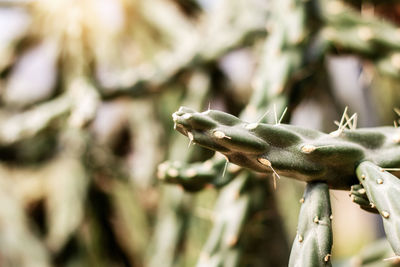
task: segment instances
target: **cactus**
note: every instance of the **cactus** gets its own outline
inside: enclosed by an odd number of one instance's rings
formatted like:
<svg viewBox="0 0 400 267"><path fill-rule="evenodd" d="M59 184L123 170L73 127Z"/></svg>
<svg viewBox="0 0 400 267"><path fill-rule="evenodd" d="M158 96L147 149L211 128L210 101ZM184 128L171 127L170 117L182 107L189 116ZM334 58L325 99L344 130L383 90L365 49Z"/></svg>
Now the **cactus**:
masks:
<svg viewBox="0 0 400 267"><path fill-rule="evenodd" d="M211 110L201 113L182 107L173 116L177 130L186 135L195 143L207 148L221 152L233 163L260 172L274 173L308 182L318 181L327 183L331 189L342 189L349 190L351 185L358 183L354 168L362 161L369 160L384 168L398 167L400 151L397 147L398 141L397 136L399 132L397 128L387 127L356 129L340 129L329 134L325 134L318 131L279 123L275 125L245 122L227 113Z"/></svg>
<svg viewBox="0 0 400 267"><path fill-rule="evenodd" d="M355 203L356 203L361 206L359 207L369 212L378 213L379 213L375 207L370 203L370 201L367 196L365 188L360 184L356 184L356 185L351 186L350 194L351 200Z"/></svg>
<svg viewBox="0 0 400 267"><path fill-rule="evenodd" d="M359 178L368 197L377 208L384 219L385 229L389 240L396 254L400 255L400 238L398 220L400 208L396 204L396 198L399 194L400 186L400 179L386 172L382 172L383 168L393 168L399 166L400 151L398 147L399 139L399 129L392 127L383 127L355 129L350 118L345 124L342 119L338 130L327 134L314 130L278 123L274 125L269 124L245 122L234 116L220 111L210 110L203 112L196 112L188 108L182 107L172 115L176 130L189 137L190 141L206 148L220 152L231 162L255 171L284 176L311 183L325 183L331 189L349 190L351 186L356 184ZM369 201L358 196L356 200L364 206L368 205ZM351 124L350 129L346 129L346 124Z"/></svg>
<svg viewBox="0 0 400 267"><path fill-rule="evenodd" d="M331 256L332 242L331 211L328 186L324 183L308 183L303 198L301 199L302 205L299 217L298 232L295 240L293 244L289 264L290 267L303 266L331 266L330 259Z"/></svg>
<svg viewBox="0 0 400 267"><path fill-rule="evenodd" d="M363 161L357 168L357 175L361 183L366 190L366 194L371 201L373 207L376 207L383 219L383 223L387 238L397 256L400 255L400 204L397 198L400 194L400 180L374 163L367 161Z"/></svg>

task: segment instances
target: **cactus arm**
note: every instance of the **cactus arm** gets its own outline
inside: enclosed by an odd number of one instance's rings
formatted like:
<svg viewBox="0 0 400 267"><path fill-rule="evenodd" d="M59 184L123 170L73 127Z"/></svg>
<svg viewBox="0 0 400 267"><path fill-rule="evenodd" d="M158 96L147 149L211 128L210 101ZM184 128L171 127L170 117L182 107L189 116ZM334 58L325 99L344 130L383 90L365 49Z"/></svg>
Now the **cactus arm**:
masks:
<svg viewBox="0 0 400 267"><path fill-rule="evenodd" d="M396 255L400 256L400 205L398 198L400 195L400 179L385 171L380 167L373 163L368 161L364 161L356 168L357 175L361 183L365 189L368 197L379 212L383 219L383 223L387 238Z"/></svg>
<svg viewBox="0 0 400 267"><path fill-rule="evenodd" d="M196 192L208 185L214 186L218 188L227 184L234 178L240 169L239 167L231 165L232 166L226 166L227 163L225 158L221 158L214 158L202 163L187 163L176 161L167 161L159 165L157 175L159 179L168 183L181 185L186 191Z"/></svg>
<svg viewBox="0 0 400 267"><path fill-rule="evenodd" d="M297 235L292 247L289 263L289 267L304 266L331 266L330 260L332 244L331 211L328 185L324 183L308 183L302 201L303 201L299 216L298 224Z"/></svg>
<svg viewBox="0 0 400 267"><path fill-rule="evenodd" d="M243 193L251 175L249 172L243 172L234 181L222 189L221 194L216 203L214 225L205 246L202 251L196 267L215 266L239 266L238 260L240 259L239 255L241 250L237 247L241 231L247 218L249 213L251 196ZM226 263L230 260L230 264Z"/></svg>
<svg viewBox="0 0 400 267"><path fill-rule="evenodd" d="M326 182L333 189L350 189L350 186L357 183L357 178L354 171L359 162L369 160L384 168L391 168L400 166L400 150L398 146L399 140L399 130L392 127L383 127L346 130L342 130L327 134L313 130L284 124L278 124L248 123L223 112L210 110L200 113L187 108L181 108L172 115L177 130L191 139L195 143L212 150L220 152L226 156L230 162L246 167L259 172L270 173L275 171L280 175L308 182Z"/></svg>
<svg viewBox="0 0 400 267"><path fill-rule="evenodd" d="M363 209L366 211L374 213L379 213L377 209L375 208L367 197L365 188L360 184L356 184L356 185L351 186L350 192L349 196L350 195L352 201L357 204L361 206L359 207Z"/></svg>

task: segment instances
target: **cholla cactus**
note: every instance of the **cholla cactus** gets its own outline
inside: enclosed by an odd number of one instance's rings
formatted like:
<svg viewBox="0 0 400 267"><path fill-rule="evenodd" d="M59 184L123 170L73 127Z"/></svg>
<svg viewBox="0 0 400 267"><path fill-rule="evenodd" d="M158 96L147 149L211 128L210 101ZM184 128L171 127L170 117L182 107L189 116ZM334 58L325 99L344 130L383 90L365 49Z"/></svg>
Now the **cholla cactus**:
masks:
<svg viewBox="0 0 400 267"><path fill-rule="evenodd" d="M270 173L289 177L309 183L305 196L312 195L322 199L322 211L318 206L321 201L303 201L310 206L309 210L315 210L315 214L300 215L299 229L309 229L308 224L313 221L317 224L322 220L325 226L331 222L325 218L330 216L329 199L326 195L328 187L332 189L349 190L351 186L361 182L368 198L364 198L372 208L376 208L383 217L385 229L390 243L396 255L400 255L400 226L398 220L400 213L400 206L396 200L400 194L400 180L385 170L393 170L400 165L399 159L400 152L398 148L400 132L397 128L387 127L355 129L352 124L349 130L344 127L352 121L340 124L339 129L329 134L322 133L317 131L279 123L274 124L252 123L243 121L229 114L220 111L210 110L203 112L196 112L188 108L182 107L172 115L176 130L187 136L191 142L215 151L221 152L231 162L258 172ZM330 245L323 245L315 240L317 244L308 260L319 266L318 262L329 263ZM301 253L296 253L300 258L291 259L292 267L302 263ZM299 241L302 242L304 237L299 234ZM319 254L324 251L324 260ZM329 237L330 225L326 233ZM298 251L295 245L293 251Z"/></svg>

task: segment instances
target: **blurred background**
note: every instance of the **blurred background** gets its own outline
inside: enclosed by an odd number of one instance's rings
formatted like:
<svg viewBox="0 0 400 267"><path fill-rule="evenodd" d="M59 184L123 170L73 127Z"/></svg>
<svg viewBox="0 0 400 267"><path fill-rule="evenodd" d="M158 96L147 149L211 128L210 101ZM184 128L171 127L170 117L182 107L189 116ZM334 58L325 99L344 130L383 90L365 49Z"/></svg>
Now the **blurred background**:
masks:
<svg viewBox="0 0 400 267"><path fill-rule="evenodd" d="M0 266L150 266L287 266L291 243L296 234L297 217L305 184L282 177L273 188L273 178L249 172L230 163L226 172L220 158L209 151L188 144L188 140L173 130L171 114L183 105L199 110L210 108L226 111L249 121L273 122L283 114L281 121L327 132L335 130L346 106L349 116L357 112L358 125L353 118L347 127L367 127L398 124L398 115L393 109L400 106L400 3L387 0L140 0L0 0ZM379 217L360 209L345 191L331 191L334 220L334 249L332 257L335 266L396 266L393 262L382 260L393 255L384 239Z"/></svg>

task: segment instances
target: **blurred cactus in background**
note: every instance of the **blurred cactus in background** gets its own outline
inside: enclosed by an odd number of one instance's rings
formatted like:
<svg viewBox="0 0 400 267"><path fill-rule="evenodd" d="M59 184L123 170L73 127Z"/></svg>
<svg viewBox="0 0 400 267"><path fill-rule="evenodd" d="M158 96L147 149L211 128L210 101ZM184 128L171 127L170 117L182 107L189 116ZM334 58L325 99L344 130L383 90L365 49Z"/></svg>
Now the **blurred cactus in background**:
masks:
<svg viewBox="0 0 400 267"><path fill-rule="evenodd" d="M340 1L332 0L187 0L0 0L0 266L147 266L151 267L212 266L399 266L399 191L397 146L400 141L397 131L400 101L400 6L397 1L353 0ZM324 178L312 168L318 160L335 168ZM370 127L393 124L376 131L358 133L357 125ZM207 137L187 130L188 124L197 129L212 130ZM237 165L228 163L226 158L194 143L222 152ZM322 145L326 150L307 162L318 145ZM350 190L350 196L344 199L340 192L328 188ZM346 110L335 126L346 107L359 115L348 116ZM284 175L314 184L283 179ZM174 131L174 123L176 129L187 135L188 139ZM350 214L354 219L340 219ZM256 156L268 152L267 158Z"/></svg>

